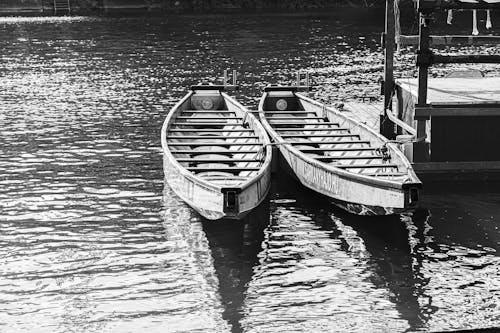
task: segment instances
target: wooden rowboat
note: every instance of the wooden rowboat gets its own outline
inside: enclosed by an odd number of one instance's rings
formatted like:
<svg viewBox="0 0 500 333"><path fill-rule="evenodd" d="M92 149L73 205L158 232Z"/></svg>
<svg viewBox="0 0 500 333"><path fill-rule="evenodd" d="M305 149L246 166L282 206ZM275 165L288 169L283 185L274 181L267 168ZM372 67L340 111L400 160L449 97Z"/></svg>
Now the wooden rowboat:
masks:
<svg viewBox="0 0 500 333"><path fill-rule="evenodd" d="M270 142L265 130L256 118L244 107L225 93L226 85L216 86L201 85L192 87L190 92L170 111L163 125L161 136L164 159L164 171L166 180L176 194L204 217L211 220L225 218L240 219L260 204L267 194L270 186L271 162L271 153Z"/></svg>
<svg viewBox="0 0 500 333"><path fill-rule="evenodd" d="M421 184L408 161L396 145L367 126L333 108L328 107L297 92L297 87L285 87L271 86L266 88L259 105L260 119L294 175L303 185L332 199L333 203L352 213L363 215L387 215L401 213L415 208L419 199Z"/></svg>

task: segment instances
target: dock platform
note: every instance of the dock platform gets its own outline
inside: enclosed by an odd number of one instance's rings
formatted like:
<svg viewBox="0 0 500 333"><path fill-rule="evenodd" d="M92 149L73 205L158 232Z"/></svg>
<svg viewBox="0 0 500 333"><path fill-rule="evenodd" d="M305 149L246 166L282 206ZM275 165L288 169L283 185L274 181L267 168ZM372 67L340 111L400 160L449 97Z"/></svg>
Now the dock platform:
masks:
<svg viewBox="0 0 500 333"><path fill-rule="evenodd" d="M379 132L379 116L383 109L383 103L376 101L365 102L353 101L344 102L342 110L343 113L371 127L376 131Z"/></svg>
<svg viewBox="0 0 500 333"><path fill-rule="evenodd" d="M418 83L416 79L397 79L396 86L398 99L393 101L393 110L401 120L416 129L419 121L425 121L427 137L425 141L429 151L428 160L420 160L413 149L404 150L419 177L425 181L470 180L500 180L500 136L498 132L500 125L500 78L490 78L438 78L429 80L427 107L421 108L417 106L418 92ZM380 127L380 115L383 109L383 103L378 101L370 102L349 101L344 103L343 112L378 131Z"/></svg>
<svg viewBox="0 0 500 333"><path fill-rule="evenodd" d="M399 30L400 22L399 11L394 11L396 0L386 0L385 32L383 42L385 57L382 89L384 96L384 109L389 109L394 100L394 93L397 97L397 112L384 112L380 133L393 140L398 134L409 134L412 142L409 148L403 151L422 180L432 179L437 181L484 180L500 179L500 137L497 133L500 126L500 77L483 77L482 73L476 70L474 75L472 70L458 72L451 70L446 78L431 78L430 67L437 65L462 64L500 64L500 54L483 53L471 54L471 50L458 54L453 50L435 52L432 47L444 41L447 46L462 40L470 44L497 44L500 40L497 36L473 36L453 35L437 36L431 34L432 23L437 17L432 13L445 9L500 9L500 2L445 0L447 1L418 0L416 10L419 16L419 36L402 36ZM395 44L400 44L405 40L417 45L416 64L418 68L418 79L394 79Z"/></svg>
<svg viewBox="0 0 500 333"><path fill-rule="evenodd" d="M500 78L496 77L466 78L450 78L429 79L427 90L427 103L423 105L418 104L418 81L414 79L401 79L395 80L398 104L397 109L398 118L416 129L421 135L425 133L425 141L414 144L414 148L408 157L412 163L417 174L438 179L449 176L453 179L498 179L500 174L500 137L497 132L500 127Z"/></svg>
<svg viewBox="0 0 500 333"><path fill-rule="evenodd" d="M438 105L459 104L463 105L478 104L496 104L500 103L500 77L475 77L471 78L455 77L449 77L447 78L433 78L428 80L428 90L427 103L434 105ZM406 92L412 95L415 101L418 97L418 80L411 78L404 78L402 79L396 79L396 85Z"/></svg>

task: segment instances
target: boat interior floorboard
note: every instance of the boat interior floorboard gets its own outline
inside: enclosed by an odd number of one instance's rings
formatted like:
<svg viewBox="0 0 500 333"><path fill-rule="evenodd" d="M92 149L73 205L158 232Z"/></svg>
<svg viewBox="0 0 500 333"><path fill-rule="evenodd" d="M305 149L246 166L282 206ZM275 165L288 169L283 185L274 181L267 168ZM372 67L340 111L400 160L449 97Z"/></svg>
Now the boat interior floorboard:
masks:
<svg viewBox="0 0 500 333"><path fill-rule="evenodd" d="M376 155L360 155L356 156L321 156L313 157L316 159L322 161L343 160L382 160L383 158L382 156Z"/></svg>
<svg viewBox="0 0 500 333"><path fill-rule="evenodd" d="M364 140L352 140L344 141L340 140L336 141L316 141L306 140L302 141L285 141L293 145L308 145L306 144L313 145L329 145L348 144L370 144L370 141Z"/></svg>
<svg viewBox="0 0 500 333"><path fill-rule="evenodd" d="M311 137L326 138L347 137L359 137L359 135L357 134L332 134L327 133L323 134L282 134L281 137L286 138L307 138ZM323 141L327 143L330 141Z"/></svg>
<svg viewBox="0 0 500 333"><path fill-rule="evenodd" d="M282 126L280 125L286 126L290 125L305 126L331 125L340 126L340 124L339 123L331 122L317 122L319 121L313 122L302 122L304 121L298 122L274 122L277 120L281 120L277 118L273 118L275 119L268 119L268 121L271 125L276 126Z"/></svg>
<svg viewBox="0 0 500 333"><path fill-rule="evenodd" d="M266 110L264 111L265 115L271 114L312 114L316 115L318 114L314 111L308 110Z"/></svg>
<svg viewBox="0 0 500 333"><path fill-rule="evenodd" d="M193 116L179 116L175 118L177 119L175 120L243 120L241 119L243 118L234 116L235 117L217 117Z"/></svg>
<svg viewBox="0 0 500 333"><path fill-rule="evenodd" d="M205 171L231 171L235 172L250 171L257 171L261 169L258 167L223 167L211 166L209 167L188 167L187 170L192 171L204 172Z"/></svg>
<svg viewBox="0 0 500 333"><path fill-rule="evenodd" d="M293 127L291 128L279 128L273 129L277 132L302 132L309 131L320 132L341 131L349 131L349 129L345 128L333 127L313 128Z"/></svg>
<svg viewBox="0 0 500 333"><path fill-rule="evenodd" d="M344 164L339 164L335 166L338 166L336 167L349 169L354 168L358 169L371 168L398 168L398 165L396 164L378 164L372 163L374 164L358 164L360 165L354 164L348 164L350 165Z"/></svg>
<svg viewBox="0 0 500 333"><path fill-rule="evenodd" d="M255 142L229 142L223 141L225 142L168 142L167 144L170 146L262 146L262 143L257 141Z"/></svg>
<svg viewBox="0 0 500 333"><path fill-rule="evenodd" d="M352 134L351 129L329 119L325 117L319 117L317 112L302 110L287 110L283 111L273 110L264 111L266 119L271 126L287 143L292 145L301 152L308 154L310 158L315 159L323 163L337 167L356 174L378 177L391 178L406 176L406 173L400 172L398 164L393 163L379 152L378 148L372 147L375 143L370 140L362 140L360 134Z"/></svg>
<svg viewBox="0 0 500 333"><path fill-rule="evenodd" d="M236 114L236 112L235 111L223 110L184 110L183 109L182 114L187 113L197 113L201 114L208 113L229 114Z"/></svg>
<svg viewBox="0 0 500 333"><path fill-rule="evenodd" d="M205 139L209 140L216 139L258 139L259 137L255 135L243 135L239 136L235 135L220 136L214 135L170 135L172 136L167 136L167 139Z"/></svg>
<svg viewBox="0 0 500 333"><path fill-rule="evenodd" d="M188 170L211 182L215 182L225 186L232 185L237 185L259 171L264 161L264 146L254 129L249 128L248 124L244 124L244 117L238 116L235 111L223 110L183 110L175 119L168 131L167 145L171 147L170 151L176 158L177 162L182 164Z"/></svg>
<svg viewBox="0 0 500 333"><path fill-rule="evenodd" d="M226 150L176 150L172 150L171 153L176 154L189 154L194 155L213 154L225 154L229 155L246 154L255 154L260 153L260 150L231 150Z"/></svg>
<svg viewBox="0 0 500 333"><path fill-rule="evenodd" d="M303 152L342 152L373 151L377 151L377 149L372 147L324 147L320 148L314 147L301 147L297 149Z"/></svg>
<svg viewBox="0 0 500 333"><path fill-rule="evenodd" d="M236 129L230 128L232 129L195 129L177 128L173 128L168 130L170 131L168 132L186 132L207 133L214 133L235 132L255 132L251 129L245 128Z"/></svg>
<svg viewBox="0 0 500 333"><path fill-rule="evenodd" d="M317 120L327 120L326 118L322 117L316 117L298 116L275 116L273 117L269 117L268 120L283 119L291 119L304 120L308 119Z"/></svg>
<svg viewBox="0 0 500 333"><path fill-rule="evenodd" d="M239 158L217 159L210 159L212 158L200 159L195 158L193 159L189 159L185 158L187 159L177 159L178 162L187 163L224 163L231 164L243 162L254 163L259 163L262 161L258 159L245 158L237 159Z"/></svg>

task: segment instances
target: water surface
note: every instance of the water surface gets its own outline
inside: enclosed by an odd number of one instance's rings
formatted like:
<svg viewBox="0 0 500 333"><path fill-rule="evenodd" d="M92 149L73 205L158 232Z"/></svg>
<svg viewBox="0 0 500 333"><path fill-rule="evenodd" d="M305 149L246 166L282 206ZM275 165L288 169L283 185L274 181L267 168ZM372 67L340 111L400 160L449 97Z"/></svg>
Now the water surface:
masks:
<svg viewBox="0 0 500 333"><path fill-rule="evenodd" d="M291 82L297 69L310 70L319 86L312 96L327 102L378 95L377 81L383 70L382 55L378 42L383 23L380 17L336 13L309 15L244 15L114 19L110 18L5 18L0 21L1 34L0 175L0 331L9 332L309 332L313 331L396 332L500 326L499 193L445 193L426 195L425 208L412 215L387 218L359 218L341 211L282 175L274 184L268 203L241 223L208 223L184 204L164 185L159 131L167 111L186 91L186 87L203 79L215 80L226 67L240 70L242 89L238 96L244 104L255 107L264 84ZM398 72L415 73L410 53L401 53ZM445 68L437 68L432 75L444 75ZM490 66L482 67L490 76L495 70Z"/></svg>

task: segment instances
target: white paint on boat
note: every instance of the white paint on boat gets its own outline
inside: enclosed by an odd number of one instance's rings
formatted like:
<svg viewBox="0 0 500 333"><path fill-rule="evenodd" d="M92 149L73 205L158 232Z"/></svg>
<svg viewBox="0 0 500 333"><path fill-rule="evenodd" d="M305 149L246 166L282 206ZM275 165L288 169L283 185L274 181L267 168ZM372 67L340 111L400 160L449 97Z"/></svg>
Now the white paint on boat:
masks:
<svg viewBox="0 0 500 333"><path fill-rule="evenodd" d="M410 200L410 191L418 191L421 185L410 164L396 146L367 126L331 108L300 94L285 90L265 92L260 101L259 112L262 123L279 148L280 152L299 181L305 186L332 199L334 203L351 212L362 215L383 215L396 213L415 208L416 202ZM301 106L299 110L288 110L294 112L276 115L272 113L266 114L267 98L283 99L288 98L288 104ZM386 147L389 155L387 161L381 157L371 157L382 161L377 165L359 158L364 148L371 148ZM290 126L303 126L289 132L305 134L307 139L298 141L292 137L284 137L275 120L282 116L289 118L286 123ZM353 135L358 139L347 142L341 135L337 140L333 131L339 134L338 129L346 129L348 136ZM338 128L325 126L323 131L329 135L318 136L322 123L338 123ZM317 151L310 154L300 151L318 145ZM331 157L338 160L334 163L326 163L319 158ZM308 118L292 117L303 110L303 114L313 115ZM353 150L333 153L327 149L353 149ZM376 171L374 176L364 171L371 168ZM363 146L355 140L367 142ZM273 104L269 99L269 105ZM319 118L325 118L324 122Z"/></svg>
<svg viewBox="0 0 500 333"><path fill-rule="evenodd" d="M271 179L271 147L266 131L253 115L242 105L223 92L216 90L196 90L190 92L172 108L165 120L162 130L162 146L164 154L164 165L165 179L173 190L180 198L206 218L212 220L226 218L241 219L263 201L269 191ZM171 129L179 127L175 123L182 115L195 113L202 113L204 117L190 116L182 121L182 128L191 129L173 137L169 136ZM219 130L210 134L197 132L200 128L193 124L207 121L207 128ZM186 163L177 161L185 158L203 169L202 171L188 170ZM184 142L183 136L196 139L189 139L193 144L177 148L178 144ZM232 163L239 171L234 174L227 170ZM195 161L195 156L203 156L203 163ZM225 116L227 111L234 112L235 117ZM249 140L255 140L257 144L251 145ZM232 208L230 201L234 200L235 204ZM207 119L215 119L211 124ZM247 138L250 134L256 138ZM202 146L196 143L210 144ZM210 138L216 136L217 140Z"/></svg>

